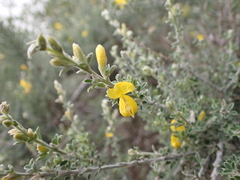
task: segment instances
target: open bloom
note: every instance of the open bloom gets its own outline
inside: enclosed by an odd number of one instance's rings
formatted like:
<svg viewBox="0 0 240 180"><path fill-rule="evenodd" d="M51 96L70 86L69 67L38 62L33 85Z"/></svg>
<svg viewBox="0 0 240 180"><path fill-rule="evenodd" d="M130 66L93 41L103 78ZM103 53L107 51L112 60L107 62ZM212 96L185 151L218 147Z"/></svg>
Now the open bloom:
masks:
<svg viewBox="0 0 240 180"><path fill-rule="evenodd" d="M133 84L129 82L119 82L115 84L114 88L112 88L108 89L107 94L108 97L114 99L120 98L119 99L119 110L121 114L125 117L129 117L130 116L134 117L134 114L137 112L138 108L137 104L130 96L126 95L128 93L134 91L135 88Z"/></svg>
<svg viewBox="0 0 240 180"><path fill-rule="evenodd" d="M178 137L176 137L176 133L173 132L181 131L185 131L185 127L184 125L176 127L177 126L173 125L171 127L170 125L171 132L172 130L171 139L171 143L172 147L176 148L180 148L182 144L182 143ZM173 124L177 122L174 118L171 122L171 124Z"/></svg>

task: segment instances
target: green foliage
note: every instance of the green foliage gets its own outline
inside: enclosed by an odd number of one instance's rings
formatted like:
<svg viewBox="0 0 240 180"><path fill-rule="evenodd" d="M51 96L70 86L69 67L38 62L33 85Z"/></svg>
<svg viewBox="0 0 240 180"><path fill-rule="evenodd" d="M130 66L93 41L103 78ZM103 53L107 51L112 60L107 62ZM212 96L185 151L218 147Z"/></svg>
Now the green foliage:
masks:
<svg viewBox="0 0 240 180"><path fill-rule="evenodd" d="M44 11L33 11L34 23L40 27L45 26L37 38L29 43L28 52L23 45L32 33L9 31L12 26L0 26L2 34L9 34L10 40L2 38L0 55L1 69L1 99L10 101L11 107L5 101L1 105L1 114L0 119L16 144L14 147L24 149L26 143L27 150L20 150L19 158L6 160L16 149L9 151L5 149L0 160L6 165L1 167L2 179L15 179L25 177L35 179L150 179L239 179L240 126L239 119L239 46L240 28L238 24L240 3L234 0L229 2L219 1L180 1L176 3L171 0L164 1L122 0L120 5L117 1L81 1L49 0L42 3ZM102 44L108 57L108 64L102 63L101 68L95 58L94 49L98 44ZM124 86L118 89L114 86L120 82L129 82L135 87L130 90ZM129 112L133 109L131 97L138 107L137 113ZM115 99L108 97L106 91L120 95ZM128 111L129 117L123 117L119 111ZM6 135L2 135L1 145L5 145ZM26 54L32 59L26 61ZM50 67L49 63L57 68ZM128 93L117 92L121 90ZM14 85L14 91L10 91ZM27 65L25 69L22 64ZM57 100L55 89L58 95Z"/></svg>

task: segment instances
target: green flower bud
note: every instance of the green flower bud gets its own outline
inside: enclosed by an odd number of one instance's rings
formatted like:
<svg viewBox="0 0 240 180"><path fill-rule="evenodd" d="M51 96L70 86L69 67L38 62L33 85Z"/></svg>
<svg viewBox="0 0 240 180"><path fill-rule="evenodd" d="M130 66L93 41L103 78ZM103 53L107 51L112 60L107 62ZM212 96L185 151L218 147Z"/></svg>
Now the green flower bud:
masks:
<svg viewBox="0 0 240 180"><path fill-rule="evenodd" d="M8 105L6 101L5 101L1 103L0 108L0 112L3 114L7 115L9 111L10 107L9 103Z"/></svg>
<svg viewBox="0 0 240 180"><path fill-rule="evenodd" d="M46 50L47 45L45 37L40 34L38 37L37 41L38 39L38 42L39 50L42 51Z"/></svg>
<svg viewBox="0 0 240 180"><path fill-rule="evenodd" d="M74 63L70 61L65 59L61 59L57 57L54 58L50 60L50 64L53 66L60 67L58 66L65 67L71 67L75 64Z"/></svg>
<svg viewBox="0 0 240 180"><path fill-rule="evenodd" d="M12 125L12 121L10 120L5 120L1 123L6 127L11 127Z"/></svg>
<svg viewBox="0 0 240 180"><path fill-rule="evenodd" d="M166 108L170 109L172 111L176 111L176 109L173 102L169 101L167 101L165 105L166 105Z"/></svg>
<svg viewBox="0 0 240 180"><path fill-rule="evenodd" d="M17 133L13 135L13 137L15 140L22 141L27 141L28 139L28 138L25 134L19 133Z"/></svg>
<svg viewBox="0 0 240 180"><path fill-rule="evenodd" d="M150 76L154 74L154 70L148 66L144 66L142 69L142 70L146 76L147 75Z"/></svg>
<svg viewBox="0 0 240 180"><path fill-rule="evenodd" d="M60 44L60 43L57 42L53 37L49 36L48 35L47 39L49 43L53 50L54 50L62 54L63 52L63 50Z"/></svg>

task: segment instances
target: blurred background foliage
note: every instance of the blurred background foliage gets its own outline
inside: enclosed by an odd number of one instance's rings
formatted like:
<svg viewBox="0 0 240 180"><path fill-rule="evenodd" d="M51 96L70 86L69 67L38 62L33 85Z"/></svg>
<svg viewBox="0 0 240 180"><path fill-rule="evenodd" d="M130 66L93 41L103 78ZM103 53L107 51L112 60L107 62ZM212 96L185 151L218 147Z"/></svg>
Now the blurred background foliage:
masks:
<svg viewBox="0 0 240 180"><path fill-rule="evenodd" d="M110 64L118 62L111 54L113 44L118 46L117 53L126 48L119 35L115 32L115 28L108 23L101 15L103 9L108 9L112 19L117 19L120 23L124 22L129 29L134 33L133 40L137 47L142 47L142 54L134 59L140 62L143 57L145 62L151 53L155 59L159 58L159 52L167 56L172 50L172 40L168 33L174 28L165 23L169 16L164 6L165 0L128 0L126 5L119 5L113 0L33 0L24 6L21 15L17 17L2 18L0 24L0 101L7 100L11 105L11 115L25 125L34 128L38 126L42 129L43 138L47 140L58 130L59 125L66 127L60 120L64 112L61 106L54 102L57 97L53 84L54 79L58 79L62 83L67 95L75 104L75 110L85 125L86 130L94 134L90 139L95 143L98 150L105 152L106 162L125 161L127 149L137 146L143 151L151 151L151 144L158 148L169 141L163 134L162 139L166 138L160 144L158 126L146 128L144 120L148 119L149 115L143 113L134 119L121 118L117 119L118 128L116 132L117 139L111 140L105 138L106 122L102 120L101 101L105 95L105 90L94 90L89 93L85 92L88 86L81 84L86 75L75 74L74 68L62 77L58 77L59 69L51 67L49 63L50 57L43 53L33 56L32 60L27 59L27 47L26 43L33 39L40 33L52 35L60 42L67 53L72 55L72 43L78 43L86 54L93 52L97 45L101 44L105 47ZM240 24L240 4L238 0L225 1L221 0L213 1L206 0L200 1L180 0L176 1L182 12L179 22L183 24L183 32L185 53L189 53L185 57L192 59L191 55L194 54L194 59L203 59L199 61L189 62L192 67L199 67L203 63L221 64L221 59L216 59L221 51L225 49L228 39L228 30L233 29L235 33L233 38L236 62L239 66L238 58L240 54L239 46ZM203 93L206 97L205 108L214 97L220 101L222 97L229 99L233 98L236 104L239 100L239 90L235 87L223 94L217 94L214 89L199 85L196 79L186 78L184 84L176 84L171 86L181 88L181 91L172 92L172 97L174 101L180 96L188 98L189 94L183 94L184 90L189 92L193 88L191 97ZM25 150L20 146L15 146L11 150L12 143L5 128L1 127L1 154L0 163L10 163L15 165L19 168L31 158L31 150ZM132 167L134 168L115 170L105 175L107 179L118 177L125 179L145 179L150 168ZM161 65L172 72L167 72L160 68L163 72L156 72L163 75L174 73L176 62L169 60L175 57L170 57ZM147 81L152 88L159 83L152 77L144 76L141 81ZM213 76L209 78L214 81L214 70L210 65L208 70ZM123 77L129 71L121 70L121 65L119 71ZM97 64L92 60L92 68L97 70ZM191 107L192 103L186 104L187 108ZM136 77L143 67L139 65L139 70ZM195 107L200 113L200 107ZM220 81L218 86L223 86ZM235 109L239 110L238 104ZM15 154L17 148L19 153ZM154 93L159 94L160 90ZM116 151L114 155L110 153ZM17 159L22 159L21 163ZM21 84L22 79L25 83ZM175 100L173 97L175 92Z"/></svg>

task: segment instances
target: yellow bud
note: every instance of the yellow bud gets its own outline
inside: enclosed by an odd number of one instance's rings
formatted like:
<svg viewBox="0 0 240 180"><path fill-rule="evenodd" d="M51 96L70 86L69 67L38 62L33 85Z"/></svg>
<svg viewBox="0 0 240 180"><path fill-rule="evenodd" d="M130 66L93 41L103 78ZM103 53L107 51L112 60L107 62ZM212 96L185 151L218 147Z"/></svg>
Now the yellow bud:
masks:
<svg viewBox="0 0 240 180"><path fill-rule="evenodd" d="M99 44L96 48L95 53L96 51L96 56L98 64L98 68L102 76L105 76L105 73L104 72L106 68L107 59L105 50L103 46Z"/></svg>
<svg viewBox="0 0 240 180"><path fill-rule="evenodd" d="M49 149L47 147L37 144L37 150L41 155L41 153L45 153L49 151Z"/></svg>
<svg viewBox="0 0 240 180"><path fill-rule="evenodd" d="M73 53L76 59L80 62L86 63L86 59L84 54L83 53L82 49L81 48L78 44L74 43L73 43L72 47L73 49Z"/></svg>
<svg viewBox="0 0 240 180"><path fill-rule="evenodd" d="M206 115L205 111L201 111L198 117L198 119L199 121L203 121Z"/></svg>

